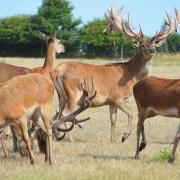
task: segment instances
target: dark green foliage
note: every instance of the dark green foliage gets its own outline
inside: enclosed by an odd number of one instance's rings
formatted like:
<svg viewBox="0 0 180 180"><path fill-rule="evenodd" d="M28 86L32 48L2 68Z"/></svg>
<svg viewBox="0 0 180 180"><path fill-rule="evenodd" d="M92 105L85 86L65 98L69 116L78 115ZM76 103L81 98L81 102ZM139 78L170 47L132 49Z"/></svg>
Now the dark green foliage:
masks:
<svg viewBox="0 0 180 180"><path fill-rule="evenodd" d="M44 45L43 41L39 37L37 31L41 31L45 33L56 33L58 38L62 39L65 45L66 49L66 55L72 55L76 54L79 50L80 42L78 26L81 22L80 19L74 20L72 13L73 8L70 3L66 0L43 0L42 6L39 9L37 15L31 16L26 15L20 16L15 16L3 19L0 20L0 56L37 56L44 55L43 52L45 52Z"/></svg>
<svg viewBox="0 0 180 180"><path fill-rule="evenodd" d="M81 50L83 50L86 54L88 56L94 56L109 57L120 56L121 49L121 45L123 42L124 46L124 53L127 55L125 56L130 56L134 53L134 49L130 40L125 37L121 36L123 35L117 31L113 33L103 33L104 29L106 28L108 23L107 20L103 20L97 19L89 23L83 27L81 35ZM114 44L115 41L115 46Z"/></svg>
<svg viewBox="0 0 180 180"><path fill-rule="evenodd" d="M176 34L178 33L174 34L168 38L167 43L169 52L172 53L180 52L180 34Z"/></svg>
<svg viewBox="0 0 180 180"><path fill-rule="evenodd" d="M124 57L133 56L136 51L133 47L130 39L126 37L123 37L121 33L117 31L113 33L103 33L103 31L107 26L108 22L104 19L96 19L93 21L80 28L81 23L81 19L74 19L72 12L73 8L72 4L67 0L43 0L41 6L35 15L22 15L5 18L0 20L0 56L41 56L45 54L46 50L45 43L40 38L37 31L41 31L45 33L56 33L57 37L62 40L65 46L65 52L62 56L69 56L74 57L74 56L105 57L120 57L122 46ZM166 52L175 53L180 51L180 34L173 34L167 41L165 45L157 50L161 52Z"/></svg>

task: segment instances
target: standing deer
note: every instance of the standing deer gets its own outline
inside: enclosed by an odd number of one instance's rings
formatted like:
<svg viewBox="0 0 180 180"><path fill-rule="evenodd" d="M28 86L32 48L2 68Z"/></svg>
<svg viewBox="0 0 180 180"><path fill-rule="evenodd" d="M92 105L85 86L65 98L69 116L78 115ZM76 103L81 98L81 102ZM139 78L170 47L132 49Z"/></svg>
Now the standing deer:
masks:
<svg viewBox="0 0 180 180"><path fill-rule="evenodd" d="M137 145L135 158L139 160L139 152L143 150L146 146L147 142L146 141L144 129L144 125L145 119L146 119L159 115L167 117L175 117L180 118L180 79L167 79L150 76L146 77L140 81L134 86L133 91L138 110L138 118L139 118L137 126ZM179 131L177 134L177 138L175 138L175 144L177 147L177 141L179 138ZM139 147L139 144L140 134L142 134L142 141ZM171 159L173 159L174 155L173 155Z"/></svg>
<svg viewBox="0 0 180 180"><path fill-rule="evenodd" d="M59 83L60 78L57 72L51 72L51 81L43 75L38 74L34 73L26 75L16 77L4 83L0 87L0 129L12 124L12 125L16 125L17 130L21 130L23 137L27 146L30 158L30 162L33 164L35 160L33 153L30 146L30 141L28 132L27 121L31 119L38 124L46 133L46 142L45 161L49 161L50 165L52 162L52 154L51 149L52 133L51 124L52 126L51 117L51 104L53 99L54 91L54 87L56 88L58 95L62 95L59 89L62 89ZM81 84L82 89L83 93L81 97L80 106L77 110L67 116L61 118L61 112L58 113L58 117L53 126L53 132L55 133L56 130L66 132L70 131L74 126L74 124L78 124L80 122L76 118L77 115L89 107L92 99L96 96L96 92L93 88L93 91L89 91L86 84ZM57 124L66 122L72 122L71 127L66 129L62 129L57 126ZM38 121L43 120L43 125ZM31 92L28 91L31 89ZM62 104L61 102L58 104Z"/></svg>
<svg viewBox="0 0 180 180"><path fill-rule="evenodd" d="M175 117L179 118L180 116L180 102L179 98L180 92L180 80L178 79L172 80L174 79L167 79L155 77L149 76L151 77L146 77L138 82L133 88L133 92L137 106L138 110L138 118L139 118L137 126L137 143L135 159L139 159L139 152L143 150L146 146L146 141L144 129L144 123L145 119L146 119L159 115L167 117ZM176 134L174 147L171 156L168 162L172 162L174 157L175 152L177 147L180 135L180 128L178 128L177 134ZM176 18L174 22L174 27L176 31L178 26L180 22L180 12L176 9L175 8ZM139 142L140 134L142 134L142 141L139 147Z"/></svg>
<svg viewBox="0 0 180 180"><path fill-rule="evenodd" d="M50 72L53 70L56 57L56 53L60 53L64 52L64 45L54 36L46 36L45 34L41 33L40 34L41 36L45 41L47 45L47 53L43 67L40 67L31 69L23 67L20 67L8 64L3 64L5 63L0 64L0 82L5 82L10 79L16 76L17 76L29 73L39 73L44 75L48 77ZM19 148L17 147L17 143L16 138L13 134L13 148L15 152L19 150L21 153L22 154L26 154L24 153L24 149L19 143ZM19 125L17 125L13 129L11 125L12 132L15 128L16 132L16 135L18 139L19 142L22 142L21 139L18 138L21 137L21 131L19 131L17 127ZM7 156L6 154L5 156ZM13 133L14 135L14 132ZM23 145L22 143L21 144Z"/></svg>
<svg viewBox="0 0 180 180"><path fill-rule="evenodd" d="M40 115L43 121L46 132L47 138L47 142L45 160L51 164L52 162L51 142L52 137L51 122L51 103L53 98L54 92L54 87L51 81L39 74L29 74L17 77L16 77L4 83L0 88L0 128L4 128L8 125L18 124L22 132L23 137L28 149L29 154L31 163L34 163L35 159L32 151L30 145L29 134L28 136L27 119L32 119L32 116L37 116L37 120Z"/></svg>
<svg viewBox="0 0 180 180"><path fill-rule="evenodd" d="M87 79L92 76L94 77L96 84L96 88L97 94L91 104L91 107L97 107L107 105L109 105L111 124L111 142L115 142L115 125L117 117L117 109L119 109L125 113L128 117L128 124L127 129L122 138L122 142L126 140L131 133L131 128L132 120L133 116L131 110L127 107L126 103L128 99L132 94L134 84L139 80L148 74L149 69L148 64L151 58L155 55L157 47L172 34L175 30L175 25L173 20L167 14L167 22L169 23L169 27L167 31L157 33L150 39L146 39L143 34L142 30L140 29L139 33L135 33L130 26L129 22L127 28L123 19L122 12L121 7L117 17L114 13L114 9L113 6L110 12L109 10L107 17L110 22L110 24L107 29L110 30L114 30L115 27L122 33L127 36L131 38L134 43L139 47L139 52L131 59L128 62L124 63L121 62L102 65L95 65L87 64L76 62L64 62L58 65L56 69L60 73L63 83L64 89L67 95L67 100L65 110L65 115L73 111L78 104L80 97L81 93L80 83L84 78ZM71 142L73 139L71 136Z"/></svg>

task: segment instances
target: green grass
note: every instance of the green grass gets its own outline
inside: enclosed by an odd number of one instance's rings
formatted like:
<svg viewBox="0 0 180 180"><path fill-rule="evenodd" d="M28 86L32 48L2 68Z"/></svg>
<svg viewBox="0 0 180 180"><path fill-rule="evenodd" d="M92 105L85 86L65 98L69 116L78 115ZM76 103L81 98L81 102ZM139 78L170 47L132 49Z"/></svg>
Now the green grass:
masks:
<svg viewBox="0 0 180 180"><path fill-rule="evenodd" d="M164 151L160 151L160 153L153 158L152 161L157 162L167 162L170 156L170 152L166 149L162 150Z"/></svg>
<svg viewBox="0 0 180 180"><path fill-rule="evenodd" d="M147 141L147 146L140 154L140 160L134 160L136 145L137 110L133 97L127 105L132 109L134 115L132 129L132 133L125 143L121 144L121 138L127 126L127 116L118 110L118 117L116 125L116 144L110 144L110 131L109 108L106 106L99 108L90 109L84 112L81 117L91 116L91 120L83 124L83 129L76 128L72 131L75 138L75 143L69 143L66 138L65 140L59 143L57 142L53 142L53 147L54 165L50 166L44 162L44 156L38 153L37 145L34 151L36 159L36 164L32 166L27 158L21 158L20 155L10 152L10 157L6 160L3 159L3 153L0 147L0 179L27 179L31 180L42 179L85 180L107 180L111 179L115 180L124 179L142 180L147 179L159 180L164 179L180 179L180 154L179 149L177 150L176 157L174 164L170 165L166 162L167 156L173 147L172 143L180 120L173 118L165 118L159 116L145 121L145 130ZM178 64L180 59L180 55L170 56L163 56L157 55L153 60L151 71L152 75L170 78L180 78L180 72ZM29 67L41 66L43 63L43 59L0 58L0 61L5 61L8 63ZM80 60L84 62L99 64L108 62L108 60L84 60ZM57 98L55 98L53 104L53 111L55 112L57 105ZM58 59L57 63L68 60L71 59ZM9 143L9 150L13 149L11 143Z"/></svg>

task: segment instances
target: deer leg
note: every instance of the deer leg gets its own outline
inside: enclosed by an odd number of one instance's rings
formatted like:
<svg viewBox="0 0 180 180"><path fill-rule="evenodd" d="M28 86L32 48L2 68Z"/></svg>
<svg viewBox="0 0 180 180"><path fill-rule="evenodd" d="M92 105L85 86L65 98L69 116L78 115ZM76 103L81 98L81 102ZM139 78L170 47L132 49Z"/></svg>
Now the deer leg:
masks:
<svg viewBox="0 0 180 180"><path fill-rule="evenodd" d="M144 125L143 123L141 131L142 133L142 139L141 143L139 147L139 152L143 150L146 146L147 143L146 140L144 129Z"/></svg>
<svg viewBox="0 0 180 180"><path fill-rule="evenodd" d="M22 134L28 149L29 154L30 158L31 165L32 164L36 163L35 162L34 154L33 153L30 146L30 140L28 132L27 122L26 118L22 118L21 120L20 118L20 123L19 124L22 131Z"/></svg>
<svg viewBox="0 0 180 180"><path fill-rule="evenodd" d="M17 153L18 152L19 152L18 144L16 135L15 134L14 130L12 126L10 126L12 135L13 148L13 152Z"/></svg>
<svg viewBox="0 0 180 180"><path fill-rule="evenodd" d="M115 143L115 126L117 118L117 107L111 105L109 106L110 112L111 126L111 143Z"/></svg>
<svg viewBox="0 0 180 180"><path fill-rule="evenodd" d="M131 133L132 120L133 116L131 111L125 104L120 101L119 101L117 102L116 103L117 107L121 110L128 115L128 124L127 129L122 138L122 142L123 142L128 138Z"/></svg>
<svg viewBox="0 0 180 180"><path fill-rule="evenodd" d="M174 139L174 144L172 152L169 158L168 162L171 163L174 161L174 156L179 142L180 138L180 125L179 123L178 129L176 135Z"/></svg>
<svg viewBox="0 0 180 180"><path fill-rule="evenodd" d="M48 158L50 164L54 163L52 161L52 147L51 149L52 145L52 132L51 121L50 108L48 107L44 107L46 108L41 109L41 113L42 119L43 120L46 131L46 153L45 160L46 162Z"/></svg>
<svg viewBox="0 0 180 180"><path fill-rule="evenodd" d="M140 147L139 146L140 134L142 130L143 122L144 124L144 119L141 118L139 114L139 118L137 126L137 141L136 152L135 159L139 159L139 155Z"/></svg>
<svg viewBox="0 0 180 180"><path fill-rule="evenodd" d="M6 146L5 144L4 146L4 140L3 142L2 137L0 137L0 142L1 140L2 147L4 154L4 158L7 158L8 156L8 152Z"/></svg>

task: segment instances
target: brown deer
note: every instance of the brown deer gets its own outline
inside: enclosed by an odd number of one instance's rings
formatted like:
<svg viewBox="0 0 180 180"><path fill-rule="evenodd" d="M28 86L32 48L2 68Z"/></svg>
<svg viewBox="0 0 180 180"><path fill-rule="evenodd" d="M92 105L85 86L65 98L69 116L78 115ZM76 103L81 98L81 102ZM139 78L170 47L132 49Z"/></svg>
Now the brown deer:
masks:
<svg viewBox="0 0 180 180"><path fill-rule="evenodd" d="M27 119L31 119L33 115L37 117L41 116L46 130L47 139L47 143L45 160L52 164L51 140L52 140L51 119L51 103L53 98L54 92L54 87L51 81L39 74L29 74L22 76L16 77L6 82L1 85L0 90L0 128L3 128L11 124L18 124L22 132L23 137L28 149L29 154L31 163L34 163L35 159L33 153L31 149L27 125ZM31 90L31 92L28 91Z"/></svg>
<svg viewBox="0 0 180 180"><path fill-rule="evenodd" d="M48 77L50 72L53 70L56 57L56 53L60 53L64 52L64 45L60 42L59 38L58 40L55 36L47 36L44 34L40 32L39 32L41 36L45 41L47 45L47 53L43 67L40 67L31 69L23 67L20 67L8 64L3 64L5 63L0 64L0 82L5 82L10 79L16 76L17 76L29 73L39 73L44 75ZM22 153L20 154L25 154L25 151L23 147L19 144L17 145L16 137L14 135L14 131L13 133L13 148L15 152L19 151ZM15 129L16 130L16 135L18 138L18 142L22 142L22 141L19 137L21 137L21 131L19 131L17 127L19 125L16 125L16 129L11 127L12 131ZM19 145L19 149L18 147Z"/></svg>
<svg viewBox="0 0 180 180"><path fill-rule="evenodd" d="M111 142L115 142L115 125L117 117L117 109L119 109L128 115L128 124L127 129L122 138L122 141L125 141L131 133L131 128L132 120L133 116L131 111L125 103L129 100L128 99L132 94L134 84L139 80L148 74L148 63L153 56L156 52L156 48L170 35L175 31L175 24L172 18L167 15L167 20L169 24L169 27L167 31L157 33L150 39L146 39L143 34L142 30L140 29L139 33L135 33L130 26L130 22L127 29L123 19L122 13L122 9L119 10L118 16L115 16L113 6L110 12L109 10L107 17L110 21L110 25L108 26L107 30L114 30L115 27L122 33L127 36L131 38L135 44L139 47L139 52L131 59L128 62L124 63L121 62L102 65L95 65L87 64L76 62L64 62L58 65L56 69L60 73L63 83L64 89L67 95L67 100L65 110L65 115L73 111L78 104L78 102L82 93L80 83L84 78L87 79L92 76L93 76L96 83L96 88L97 94L91 104L91 107L97 107L107 105L109 105L110 112L111 126ZM71 142L73 139L71 136Z"/></svg>
<svg viewBox="0 0 180 180"><path fill-rule="evenodd" d="M179 118L180 116L180 98L179 100L180 94L180 79L167 79L150 76L146 77L140 81L134 86L133 91L138 110L138 118L139 118L137 126L137 146L135 158L138 159L139 157L139 151L142 151L146 146L146 141L144 129L144 123L145 119L146 119L159 115L167 117L175 117ZM139 142L140 134L142 134L142 141L139 147ZM176 137L175 139L175 143L177 141Z"/></svg>
<svg viewBox="0 0 180 180"><path fill-rule="evenodd" d="M60 79L58 73L54 71L51 75L52 80L47 79L44 75L34 73L22 76L16 77L2 84L0 88L0 96L1 100L0 105L0 129L1 129L11 124L18 128L15 130L21 130L23 137L27 146L30 159L31 163L34 163L34 156L30 146L30 142L27 125L27 120L32 119L35 123L39 124L42 129L46 132L46 142L45 161L49 161L50 165L52 162L52 154L51 149L52 133L51 124L52 126L51 117L51 105L54 93L54 87L56 88L58 95L62 95L59 89L62 89L59 79ZM80 107L75 111L67 116L61 116L63 109L58 113L58 116L53 126L53 131L56 135L55 131L67 132L71 130L74 126L74 124L78 124L80 122L76 118L77 115L89 107L92 99L96 96L96 92L93 88L92 92L88 90L86 83L81 85L83 92L80 103ZM63 129L59 128L57 125L66 122L72 122L71 128ZM39 122L42 118L44 125L41 126ZM31 89L31 92L29 93L28 89ZM64 102L63 97L62 96L62 100L58 99ZM58 104L62 104L61 102Z"/></svg>
<svg viewBox="0 0 180 180"><path fill-rule="evenodd" d="M180 90L179 88L180 84L180 80L178 79L167 79L155 77L149 76L151 77L146 77L138 82L133 88L133 92L137 106L138 110L138 118L139 118L137 126L137 143L135 159L139 159L139 152L143 150L146 146L146 140L144 130L144 120L158 115L169 117L180 117L179 105L180 102L178 96L180 94ZM180 135L180 129L179 127L175 138L175 142L171 156L168 162L172 162L174 157L175 153L178 143ZM176 18L174 22L175 28L175 30L177 30L178 25L180 22L180 12L176 9L175 8ZM142 141L139 147L139 142L140 134L142 134Z"/></svg>
<svg viewBox="0 0 180 180"><path fill-rule="evenodd" d="M47 74L54 69L54 65L56 57L56 53L60 53L64 52L64 46L59 39L58 39L54 36L47 36L44 34L40 32L39 32L41 36L45 41L47 45L47 53L44 64L42 67L39 67L31 69L25 67L21 67L8 64L4 63L0 63L0 82L5 82L10 79L16 76L17 76L33 72L43 74Z"/></svg>

